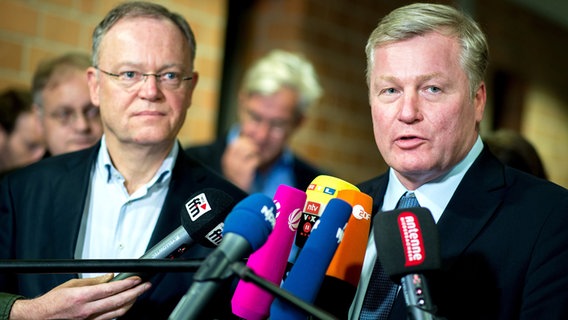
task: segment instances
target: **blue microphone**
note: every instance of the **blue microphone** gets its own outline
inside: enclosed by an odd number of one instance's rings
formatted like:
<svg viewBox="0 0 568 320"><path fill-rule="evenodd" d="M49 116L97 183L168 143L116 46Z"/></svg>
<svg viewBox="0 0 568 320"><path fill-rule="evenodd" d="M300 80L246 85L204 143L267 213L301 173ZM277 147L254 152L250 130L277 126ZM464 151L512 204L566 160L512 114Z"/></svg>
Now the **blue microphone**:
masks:
<svg viewBox="0 0 568 320"><path fill-rule="evenodd" d="M244 258L264 244L272 230L274 226L276 209L272 199L265 195L258 193L250 195L237 204L225 220L223 230L223 239L220 244L205 260L194 276L194 282L187 292L180 301L169 317L170 320L189 319L197 319L202 310L221 284L221 280L228 278L231 274L230 265L234 262Z"/></svg>
<svg viewBox="0 0 568 320"><path fill-rule="evenodd" d="M334 198L329 201L320 218L316 223L301 252L283 284L282 288L300 299L309 303L314 302L324 278L329 265L342 238L344 229L352 211L351 205L342 199ZM270 320L286 319L306 319L307 315L305 312L286 302L276 298L270 307Z"/></svg>

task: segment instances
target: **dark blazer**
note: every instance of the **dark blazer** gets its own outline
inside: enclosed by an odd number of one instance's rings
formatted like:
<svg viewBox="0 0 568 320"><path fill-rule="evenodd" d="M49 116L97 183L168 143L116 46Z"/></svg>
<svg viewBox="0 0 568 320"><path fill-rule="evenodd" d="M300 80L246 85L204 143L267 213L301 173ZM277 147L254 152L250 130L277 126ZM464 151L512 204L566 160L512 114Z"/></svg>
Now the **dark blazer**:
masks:
<svg viewBox="0 0 568 320"><path fill-rule="evenodd" d="M81 219L85 205L86 196L90 183L91 172L97 156L100 144L92 148L43 160L5 177L0 186L0 259L70 259L74 256ZM233 196L236 203L247 195L239 189L186 155L180 148L172 174L169 190L148 248L153 246L180 225L180 215L186 201L195 193L207 187L220 189ZM166 319L176 305L192 284L193 270L186 272L157 274L151 278L152 288L139 299L125 317L133 319ZM0 274L0 291L20 294L30 297L39 295L76 276L71 274L30 274L8 275ZM183 257L199 259L205 258L212 250L195 244Z"/></svg>
<svg viewBox="0 0 568 320"><path fill-rule="evenodd" d="M438 308L438 316L452 319L568 319L568 191L556 185L502 165L485 147L466 174L451 199L437 224L440 238L442 270L427 277L433 302ZM361 191L373 197L373 213L377 212L381 206L388 182L388 173L360 184ZM406 319L404 296L399 292L389 319Z"/></svg>
<svg viewBox="0 0 568 320"><path fill-rule="evenodd" d="M227 137L225 135L210 144L188 147L185 152L197 159L210 168L219 173L222 174L221 161L222 156L227 146ZM293 166L294 176L296 180L296 185L291 186L301 190L306 190L314 178L325 173L307 162L295 155L293 157Z"/></svg>

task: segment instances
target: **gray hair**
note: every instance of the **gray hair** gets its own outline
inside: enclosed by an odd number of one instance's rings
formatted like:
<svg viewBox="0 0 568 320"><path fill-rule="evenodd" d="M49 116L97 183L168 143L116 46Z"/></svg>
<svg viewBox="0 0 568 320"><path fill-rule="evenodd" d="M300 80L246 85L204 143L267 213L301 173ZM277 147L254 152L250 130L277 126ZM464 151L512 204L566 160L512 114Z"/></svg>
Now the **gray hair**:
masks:
<svg viewBox="0 0 568 320"><path fill-rule="evenodd" d="M247 71L241 86L241 93L248 94L258 93L264 95L272 94L284 87L288 87L298 92L299 100L297 111L302 115L322 94L322 89L313 65L301 55L277 49L270 52L255 63Z"/></svg>
<svg viewBox="0 0 568 320"><path fill-rule="evenodd" d="M87 68L91 66L91 59L88 54L79 52L70 52L41 62L35 70L32 81L32 89L33 101L38 107L41 112L43 109L43 103L42 92L47 87L52 87L58 85L61 79L65 79L69 72L78 70L81 71L86 71Z"/></svg>
<svg viewBox="0 0 568 320"><path fill-rule="evenodd" d="M158 4L140 1L126 2L119 5L112 9L98 25L93 31L92 40L92 65L98 66L100 44L104 35L121 19L130 18L147 17L157 19L165 19L171 21L178 27L185 37L190 45L191 53L190 61L193 69L193 65L196 53L196 43L194 34L189 24L180 14L170 11L166 8Z"/></svg>
<svg viewBox="0 0 568 320"><path fill-rule="evenodd" d="M473 98L479 86L483 82L488 62L488 45L484 34L478 25L472 18L450 6L438 4L424 3L416 3L396 9L383 18L371 34L366 45L367 66L366 75L367 83L370 84L370 77L374 64L374 50L379 46L411 38L431 32L437 32L449 36L455 36L460 42L462 49L459 61L469 80L470 97Z"/></svg>

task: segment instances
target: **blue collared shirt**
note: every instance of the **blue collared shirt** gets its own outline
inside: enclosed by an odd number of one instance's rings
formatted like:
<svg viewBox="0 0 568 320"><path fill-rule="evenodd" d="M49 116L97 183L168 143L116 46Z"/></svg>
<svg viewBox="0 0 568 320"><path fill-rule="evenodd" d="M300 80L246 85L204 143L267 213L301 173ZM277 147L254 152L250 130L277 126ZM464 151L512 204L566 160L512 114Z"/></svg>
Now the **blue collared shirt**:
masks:
<svg viewBox="0 0 568 320"><path fill-rule="evenodd" d="M103 136L101 145L93 172L79 239L77 249L83 249L75 255L84 259L128 259L141 257L145 252L158 219L167 193L175 160L179 151L179 146L175 142L172 149L156 173L150 181L129 195L124 184L125 180L123 176L113 165ZM83 274L84 278L95 274Z"/></svg>

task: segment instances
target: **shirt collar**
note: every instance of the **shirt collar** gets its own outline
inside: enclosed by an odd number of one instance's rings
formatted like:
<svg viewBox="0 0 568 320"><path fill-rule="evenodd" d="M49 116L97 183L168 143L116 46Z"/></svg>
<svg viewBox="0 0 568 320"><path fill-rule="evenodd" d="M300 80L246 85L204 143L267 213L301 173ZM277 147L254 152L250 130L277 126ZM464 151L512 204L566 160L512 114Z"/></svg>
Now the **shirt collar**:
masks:
<svg viewBox="0 0 568 320"><path fill-rule="evenodd" d="M97 166L99 171L107 173L106 182L109 183L112 181L113 177L117 179L124 180L122 174L113 166L106 144L106 136L102 135L101 143L97 159ZM158 170L147 186L149 187L157 183L162 183L170 176L175 164L175 160L179 152L179 146L177 142L175 142L170 152L166 157Z"/></svg>
<svg viewBox="0 0 568 320"><path fill-rule="evenodd" d="M483 142L478 134L476 142L463 160L456 165L447 173L441 177L425 184L413 191L420 205L429 209L432 213L435 220L438 221L462 179L467 171L481 152L483 148ZM394 171L391 167L389 170L389 180L382 208L382 211L393 210L402 195L406 192L412 190L408 190L403 186L394 173Z"/></svg>

